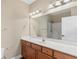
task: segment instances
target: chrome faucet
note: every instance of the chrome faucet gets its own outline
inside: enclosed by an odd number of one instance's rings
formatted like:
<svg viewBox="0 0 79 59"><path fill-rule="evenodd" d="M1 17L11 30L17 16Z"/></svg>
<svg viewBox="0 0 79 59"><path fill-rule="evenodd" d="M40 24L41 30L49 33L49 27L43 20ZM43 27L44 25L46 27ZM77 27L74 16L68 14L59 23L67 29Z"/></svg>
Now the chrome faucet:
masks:
<svg viewBox="0 0 79 59"><path fill-rule="evenodd" d="M45 40L46 39L42 38L42 42L45 42Z"/></svg>

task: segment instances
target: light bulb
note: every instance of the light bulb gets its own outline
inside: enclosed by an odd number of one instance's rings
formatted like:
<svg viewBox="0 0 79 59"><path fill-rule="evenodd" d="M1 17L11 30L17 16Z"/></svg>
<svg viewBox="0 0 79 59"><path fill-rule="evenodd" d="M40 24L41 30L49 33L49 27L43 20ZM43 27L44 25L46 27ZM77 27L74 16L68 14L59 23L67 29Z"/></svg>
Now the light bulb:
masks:
<svg viewBox="0 0 79 59"><path fill-rule="evenodd" d="M35 12L32 13L33 15L37 13Z"/></svg>
<svg viewBox="0 0 79 59"><path fill-rule="evenodd" d="M52 4L51 3L48 7L48 9L54 8L54 5Z"/></svg>
<svg viewBox="0 0 79 59"><path fill-rule="evenodd" d="M62 5L61 1L56 1L55 6L59 6Z"/></svg>
<svg viewBox="0 0 79 59"><path fill-rule="evenodd" d="M39 13L41 11L37 10L36 13Z"/></svg>
<svg viewBox="0 0 79 59"><path fill-rule="evenodd" d="M72 0L64 0L63 3L67 3L71 1Z"/></svg>
<svg viewBox="0 0 79 59"><path fill-rule="evenodd" d="M29 15L32 16L34 14L30 13Z"/></svg>

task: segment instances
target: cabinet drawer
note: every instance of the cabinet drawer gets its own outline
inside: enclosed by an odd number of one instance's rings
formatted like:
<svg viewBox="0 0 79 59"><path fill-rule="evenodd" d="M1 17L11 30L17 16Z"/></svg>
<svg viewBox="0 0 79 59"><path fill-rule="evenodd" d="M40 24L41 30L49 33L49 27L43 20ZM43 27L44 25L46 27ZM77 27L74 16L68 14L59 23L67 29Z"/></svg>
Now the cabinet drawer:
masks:
<svg viewBox="0 0 79 59"><path fill-rule="evenodd" d="M77 57L72 56L65 54L64 57L66 59L77 59Z"/></svg>
<svg viewBox="0 0 79 59"><path fill-rule="evenodd" d="M41 51L41 46L34 44L32 44L32 48L37 49L35 50Z"/></svg>
<svg viewBox="0 0 79 59"><path fill-rule="evenodd" d="M28 46L31 46L31 43L30 42L26 42L27 47Z"/></svg>
<svg viewBox="0 0 79 59"><path fill-rule="evenodd" d="M42 52L50 56L53 56L53 53L54 51L48 48L43 47L42 50Z"/></svg>
<svg viewBox="0 0 79 59"><path fill-rule="evenodd" d="M76 57L63 53L62 52L54 51L54 55L55 59L78 59Z"/></svg>
<svg viewBox="0 0 79 59"><path fill-rule="evenodd" d="M21 44L24 46L31 46L31 43L24 40L21 40Z"/></svg>
<svg viewBox="0 0 79 59"><path fill-rule="evenodd" d="M56 51L54 51L54 55L55 59L65 59L64 56L64 54L60 52Z"/></svg>
<svg viewBox="0 0 79 59"><path fill-rule="evenodd" d="M27 41L21 40L21 44L22 46L26 46L27 45L26 42Z"/></svg>
<svg viewBox="0 0 79 59"><path fill-rule="evenodd" d="M48 55L41 52L38 52L37 57L36 59L55 59L51 56L48 56Z"/></svg>

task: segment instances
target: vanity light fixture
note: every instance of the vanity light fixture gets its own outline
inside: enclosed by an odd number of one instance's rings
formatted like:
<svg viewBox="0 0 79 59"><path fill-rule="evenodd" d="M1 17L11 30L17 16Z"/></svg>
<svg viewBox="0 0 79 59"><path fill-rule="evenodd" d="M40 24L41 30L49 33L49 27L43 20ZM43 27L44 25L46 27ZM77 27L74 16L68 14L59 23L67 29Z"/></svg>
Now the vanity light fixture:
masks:
<svg viewBox="0 0 79 59"><path fill-rule="evenodd" d="M37 14L41 12L41 10L37 10L34 12L30 13L30 16Z"/></svg>
<svg viewBox="0 0 79 59"><path fill-rule="evenodd" d="M41 10L36 10L36 14L42 13L41 12Z"/></svg>
<svg viewBox="0 0 79 59"><path fill-rule="evenodd" d="M48 9L50 9L55 7L54 4L50 4L48 7Z"/></svg>
<svg viewBox="0 0 79 59"><path fill-rule="evenodd" d="M34 14L32 13L29 14L30 16Z"/></svg>
<svg viewBox="0 0 79 59"><path fill-rule="evenodd" d="M33 12L29 14L31 16L36 14L37 13Z"/></svg>
<svg viewBox="0 0 79 59"><path fill-rule="evenodd" d="M40 13L41 11L40 10L36 10L36 13Z"/></svg>
<svg viewBox="0 0 79 59"><path fill-rule="evenodd" d="M32 13L33 15L37 13L35 12Z"/></svg>
<svg viewBox="0 0 79 59"><path fill-rule="evenodd" d="M55 6L59 6L62 5L61 1L56 1L55 4Z"/></svg>
<svg viewBox="0 0 79 59"><path fill-rule="evenodd" d="M72 0L63 0L63 3L67 3L71 1Z"/></svg>

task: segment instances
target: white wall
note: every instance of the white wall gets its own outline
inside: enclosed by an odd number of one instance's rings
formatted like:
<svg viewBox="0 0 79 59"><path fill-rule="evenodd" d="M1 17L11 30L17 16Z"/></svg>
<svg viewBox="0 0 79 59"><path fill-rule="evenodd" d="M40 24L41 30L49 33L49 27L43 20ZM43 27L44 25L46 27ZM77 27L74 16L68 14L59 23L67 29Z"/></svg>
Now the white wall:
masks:
<svg viewBox="0 0 79 59"><path fill-rule="evenodd" d="M14 56L17 55L21 54L20 53L20 44L19 35L20 37L23 33L23 35L28 35L29 34L29 30L28 25L29 27L28 23L28 19L29 7L28 5L24 3L19 0L2 0L1 3L1 11L2 9L1 13L2 11L1 16L2 14L1 19L1 30L2 28L1 35L1 47L3 48L7 48L6 53L6 55L7 59L9 59Z"/></svg>

